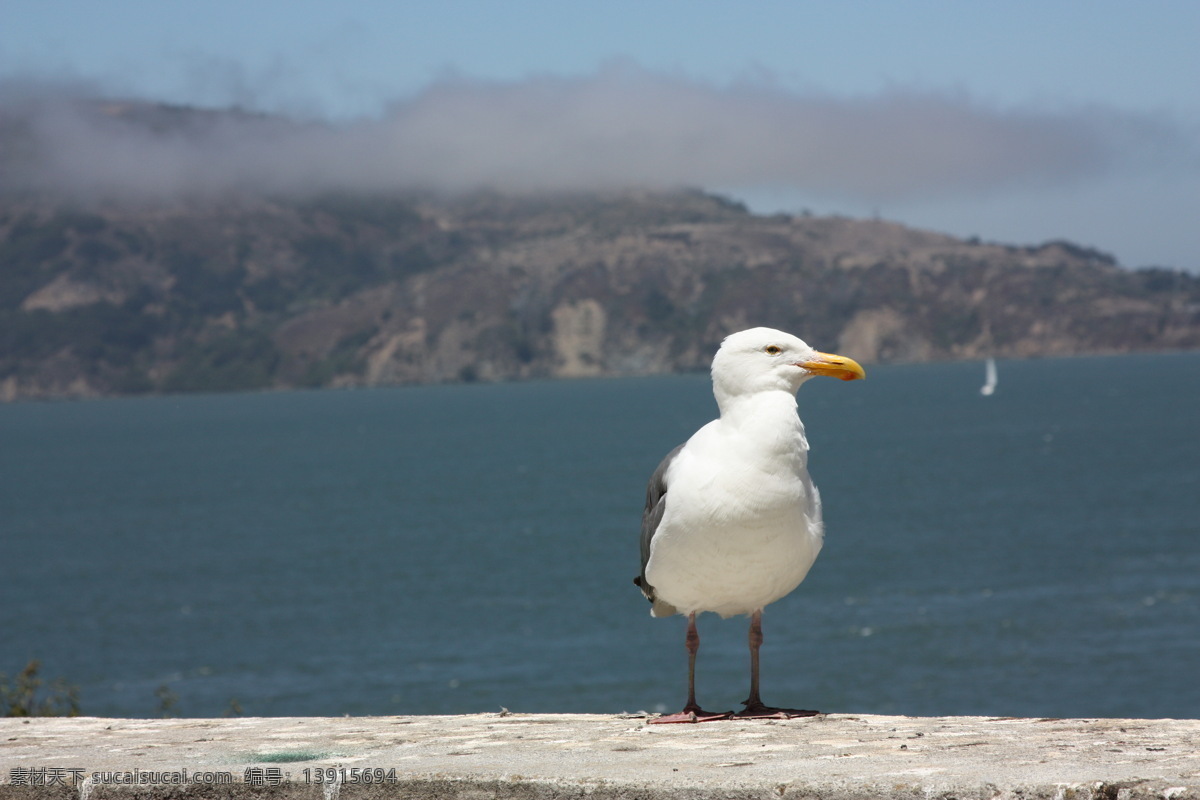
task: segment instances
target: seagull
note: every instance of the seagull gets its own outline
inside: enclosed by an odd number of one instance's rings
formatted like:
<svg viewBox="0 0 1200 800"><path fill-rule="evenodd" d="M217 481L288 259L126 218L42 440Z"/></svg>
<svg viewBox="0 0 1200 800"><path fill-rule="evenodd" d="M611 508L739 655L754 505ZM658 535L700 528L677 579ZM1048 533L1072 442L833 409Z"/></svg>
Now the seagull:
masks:
<svg viewBox="0 0 1200 800"><path fill-rule="evenodd" d="M763 640L761 622L764 607L790 593L804 580L823 543L820 497L807 471L808 445L794 394L807 379L820 375L852 380L866 377L863 368L851 358L819 352L792 334L760 327L726 336L712 363L713 391L721 414L666 456L649 479L641 535L641 574L633 580L651 604L654 618L680 614L687 617L688 693L683 711L651 719L655 723L704 721L733 718L788 718L814 715L819 712L766 706L759 694L759 648ZM695 698L695 662L700 642L695 617L706 610L722 616L749 615L750 691L742 712L704 712Z"/></svg>

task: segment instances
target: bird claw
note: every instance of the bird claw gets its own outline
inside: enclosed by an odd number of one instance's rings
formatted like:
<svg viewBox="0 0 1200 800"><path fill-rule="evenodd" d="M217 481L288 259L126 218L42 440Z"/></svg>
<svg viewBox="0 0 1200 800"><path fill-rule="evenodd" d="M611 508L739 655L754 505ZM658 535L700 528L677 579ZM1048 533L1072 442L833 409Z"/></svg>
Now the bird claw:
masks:
<svg viewBox="0 0 1200 800"><path fill-rule="evenodd" d="M695 708L686 708L682 711L674 714L651 718L648 724L687 723L691 723L712 721L730 719L734 716L733 712L707 712L697 707Z"/></svg>
<svg viewBox="0 0 1200 800"><path fill-rule="evenodd" d="M820 711L769 707L758 704L746 708L742 711L732 715L735 719L790 719L816 716L820 715Z"/></svg>

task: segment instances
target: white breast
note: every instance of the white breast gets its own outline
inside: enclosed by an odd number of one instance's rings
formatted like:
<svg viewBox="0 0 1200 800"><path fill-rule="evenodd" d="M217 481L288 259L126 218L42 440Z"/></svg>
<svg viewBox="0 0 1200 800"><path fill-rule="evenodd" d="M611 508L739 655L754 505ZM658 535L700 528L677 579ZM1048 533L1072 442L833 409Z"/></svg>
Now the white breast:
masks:
<svg viewBox="0 0 1200 800"><path fill-rule="evenodd" d="M710 611L726 616L751 613L791 592L804 578L820 551L823 537L819 497L807 474L803 427L797 424L767 437L750 435L716 421L698 432L676 458L667 474L666 510L653 541L645 575L659 597L683 613Z"/></svg>

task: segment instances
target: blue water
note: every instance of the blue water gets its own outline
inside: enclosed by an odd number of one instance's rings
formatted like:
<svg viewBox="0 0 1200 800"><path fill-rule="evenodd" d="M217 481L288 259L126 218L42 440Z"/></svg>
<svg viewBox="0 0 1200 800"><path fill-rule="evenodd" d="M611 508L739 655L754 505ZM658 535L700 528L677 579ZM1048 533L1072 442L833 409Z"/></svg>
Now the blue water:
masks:
<svg viewBox="0 0 1200 800"><path fill-rule="evenodd" d="M0 671L11 674L36 657L45 676L76 683L86 715L157 716L163 686L182 716L220 716L234 699L248 715L273 715L676 710L684 695L683 620L654 620L631 580L638 570L637 534L645 479L663 454L716 412L706 375L653 378L132 399L0 405ZM873 367L865 382L812 381L799 394L813 449L810 466L826 502L827 541L820 559L799 591L766 609L762 691L766 701L836 712L1064 716L1198 717L1200 705L1200 354L1000 362L1000 386L992 398L978 395L984 369L977 363ZM706 707L735 707L747 692L746 620L702 616L699 697Z"/></svg>

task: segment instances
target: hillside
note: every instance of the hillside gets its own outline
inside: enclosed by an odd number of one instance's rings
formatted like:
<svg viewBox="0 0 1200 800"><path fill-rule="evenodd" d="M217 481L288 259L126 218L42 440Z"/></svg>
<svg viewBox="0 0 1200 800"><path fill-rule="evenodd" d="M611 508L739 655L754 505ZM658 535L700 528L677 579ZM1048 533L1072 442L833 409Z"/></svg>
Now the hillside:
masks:
<svg viewBox="0 0 1200 800"><path fill-rule="evenodd" d="M816 345L869 362L1055 355L1200 347L1200 276L1168 270L1126 271L1103 254L1064 242L1024 248L962 240L881 221L753 215L737 204L698 192L510 197L485 193L465 197L328 195L286 200L243 196L177 203L83 207L12 197L0 200L0 399L33 398L653 373L705 368L722 335L745 326L768 325L794 331Z"/></svg>

